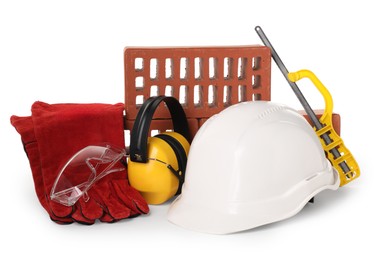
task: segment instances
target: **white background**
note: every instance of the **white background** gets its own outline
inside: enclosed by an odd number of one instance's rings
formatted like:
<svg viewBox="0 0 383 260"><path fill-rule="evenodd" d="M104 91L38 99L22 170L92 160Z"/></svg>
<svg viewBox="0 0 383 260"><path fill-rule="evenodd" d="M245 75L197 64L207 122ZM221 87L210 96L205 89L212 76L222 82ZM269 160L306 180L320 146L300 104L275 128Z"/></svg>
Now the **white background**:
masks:
<svg viewBox="0 0 383 260"><path fill-rule="evenodd" d="M193 259L197 257L269 259L382 259L381 245L383 232L381 150L383 144L381 139L382 67L382 30L383 18L379 1L279 1L165 1L22 1L14 0L0 2L0 105L1 171L0 259L15 259L24 256L39 259L149 259L168 258ZM306 68L314 71L331 92L335 103L335 111L342 116L342 136L361 166L361 178L335 192L324 192L316 197L316 202L307 206L298 214L290 219L238 234L220 236L195 233L176 226L167 221L166 212L169 205L152 206L150 215L113 224L97 224L90 226L75 224L63 226L51 222L35 196L31 172L18 135L9 122L10 115L30 115L30 107L35 100L51 103L70 102L84 103L91 102L115 103L124 101L123 50L125 46L177 46L262 44L253 28L260 24L290 71ZM281 74L273 63L272 78L272 100L302 109ZM319 95L311 84L302 83L302 89L313 108L322 108L323 104Z"/></svg>

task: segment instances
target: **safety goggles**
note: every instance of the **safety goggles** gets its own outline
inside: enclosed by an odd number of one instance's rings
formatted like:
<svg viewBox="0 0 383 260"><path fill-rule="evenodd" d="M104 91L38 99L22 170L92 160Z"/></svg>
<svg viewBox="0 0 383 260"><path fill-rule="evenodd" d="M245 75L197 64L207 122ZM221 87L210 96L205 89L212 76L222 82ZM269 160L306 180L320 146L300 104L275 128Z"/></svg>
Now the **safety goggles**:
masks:
<svg viewBox="0 0 383 260"><path fill-rule="evenodd" d="M56 179L52 188L50 196L52 200L67 206L73 206L81 196L87 197L87 192L95 182L107 175L114 172L120 171L126 169L121 165L117 166L116 164L126 155L125 150L110 146L109 144L105 146L87 146L75 154L65 165L61 170Z"/></svg>

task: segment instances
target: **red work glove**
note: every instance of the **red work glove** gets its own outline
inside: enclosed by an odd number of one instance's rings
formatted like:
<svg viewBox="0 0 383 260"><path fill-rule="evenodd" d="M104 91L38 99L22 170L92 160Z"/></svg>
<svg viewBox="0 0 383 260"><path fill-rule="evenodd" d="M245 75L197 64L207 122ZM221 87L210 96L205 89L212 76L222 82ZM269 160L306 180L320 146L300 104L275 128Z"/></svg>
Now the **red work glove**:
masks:
<svg viewBox="0 0 383 260"><path fill-rule="evenodd" d="M40 155L37 142L35 136L32 118L30 116L26 117L11 116L11 123L16 129L21 136L22 142L29 161L34 183L36 194L40 203L47 212L52 220L60 224L69 224L75 221L80 223L89 224L94 223L94 220L99 218L103 213L99 205L91 201L82 207L87 207L87 212L92 213L85 216L80 212L80 208L75 206L73 207L67 207L50 200L49 195L44 188L44 180L42 174L40 160ZM83 204L78 203L79 206ZM83 203L83 200L79 201Z"/></svg>
<svg viewBox="0 0 383 260"><path fill-rule="evenodd" d="M93 145L103 143L108 143L118 147L124 147L123 108L123 104L110 105L102 104L62 104L50 105L40 102L36 102L32 107L32 116L35 128L36 139L37 139L41 156L41 164L46 166L42 168L47 192L50 191L57 176L50 174L53 172L58 173L63 166L76 152L89 145ZM119 202L118 198L114 196L107 181L118 176L116 172L108 175L95 184L88 192L89 197L102 207L105 216L102 220L113 221L129 217L131 213L130 209ZM92 211L85 207L81 207L81 212L83 216L87 216L91 215ZM125 170L122 174L127 179ZM52 151L52 147L58 147ZM86 206L87 202L81 205Z"/></svg>
<svg viewBox="0 0 383 260"><path fill-rule="evenodd" d="M83 197L71 208L52 201L49 196L52 186L60 169L74 153L86 146L107 142L120 147L124 146L122 113L123 109L123 104L112 105L94 104L83 105L79 104L62 104L50 105L37 101L32 107L32 117L36 142L35 155L36 160L30 161L37 194L41 203L51 216L51 218L59 223L71 223L71 218L80 223L91 224L98 218L102 221L110 222L140 214L147 213L149 209L146 203L138 192L128 184L125 170L119 174L113 173L103 178L88 191L91 196L86 202ZM25 147L29 146L30 140L25 141L20 126L17 122L20 118L12 117L11 122L22 136ZM26 121L30 128L31 123ZM116 187L120 190L115 191ZM42 163L34 163L38 161Z"/></svg>

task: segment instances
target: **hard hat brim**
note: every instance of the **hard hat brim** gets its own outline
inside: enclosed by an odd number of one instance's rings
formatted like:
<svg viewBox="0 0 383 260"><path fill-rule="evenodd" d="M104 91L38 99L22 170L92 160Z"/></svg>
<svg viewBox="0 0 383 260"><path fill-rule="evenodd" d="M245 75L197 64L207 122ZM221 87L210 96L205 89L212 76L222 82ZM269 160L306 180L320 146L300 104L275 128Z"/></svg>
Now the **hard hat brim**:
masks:
<svg viewBox="0 0 383 260"><path fill-rule="evenodd" d="M312 198L320 192L326 189L336 190L340 184L338 172L328 162L329 166L326 170L317 174L316 177L298 184L283 196L254 203L242 202L226 202L225 207L220 207L217 205L203 205L194 202L182 197L182 194L175 199L171 205L168 212L168 221L181 227L194 231L213 234L225 234L234 233L255 228L267 224L279 221L293 216L299 212L307 203ZM307 189L307 185L308 185L315 189ZM221 208L225 208L224 213ZM308 192L310 190L314 192Z"/></svg>

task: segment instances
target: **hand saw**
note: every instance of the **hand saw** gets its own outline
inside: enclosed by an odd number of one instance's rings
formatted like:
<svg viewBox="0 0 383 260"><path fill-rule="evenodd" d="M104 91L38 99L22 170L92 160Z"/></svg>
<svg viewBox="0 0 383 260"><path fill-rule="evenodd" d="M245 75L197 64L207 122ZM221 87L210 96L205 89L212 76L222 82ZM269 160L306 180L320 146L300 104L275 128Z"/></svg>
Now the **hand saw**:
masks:
<svg viewBox="0 0 383 260"><path fill-rule="evenodd" d="M352 154L345 146L343 141L335 131L332 124L333 101L330 93L327 89L315 75L315 74L308 70L302 70L292 73L289 72L276 52L260 26L256 26L255 30L265 45L270 48L272 56L274 60L302 105L313 125L317 135L320 139L323 147L329 160L338 172L340 179L340 186L345 185L360 176L360 170L358 165ZM325 101L325 109L323 115L318 119L304 96L295 82L303 78L309 78L322 95Z"/></svg>

